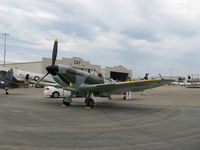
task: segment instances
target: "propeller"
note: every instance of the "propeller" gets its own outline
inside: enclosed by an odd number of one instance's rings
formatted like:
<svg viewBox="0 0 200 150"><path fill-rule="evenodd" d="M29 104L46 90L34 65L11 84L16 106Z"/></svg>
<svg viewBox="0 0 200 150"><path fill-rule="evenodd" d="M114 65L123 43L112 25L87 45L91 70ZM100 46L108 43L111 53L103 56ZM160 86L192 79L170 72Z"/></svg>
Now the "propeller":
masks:
<svg viewBox="0 0 200 150"><path fill-rule="evenodd" d="M52 66L56 65L55 64L55 63L57 56L58 42L57 38L56 40L55 38L54 45L52 55Z"/></svg>
<svg viewBox="0 0 200 150"><path fill-rule="evenodd" d="M33 85L36 86L46 77L46 76L50 74L55 75L56 75L58 71L58 67L59 66L55 65L55 63L57 56L58 43L58 39L55 39L53 48L52 57L52 65L46 67L47 73L39 80Z"/></svg>

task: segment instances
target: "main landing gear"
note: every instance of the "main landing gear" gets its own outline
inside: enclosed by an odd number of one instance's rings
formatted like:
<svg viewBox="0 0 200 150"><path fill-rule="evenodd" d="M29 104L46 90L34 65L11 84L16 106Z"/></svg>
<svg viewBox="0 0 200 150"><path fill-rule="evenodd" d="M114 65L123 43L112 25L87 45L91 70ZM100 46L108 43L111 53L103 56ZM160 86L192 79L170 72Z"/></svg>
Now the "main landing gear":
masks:
<svg viewBox="0 0 200 150"><path fill-rule="evenodd" d="M68 106L69 106L72 101L72 96L68 96L68 97L63 98L63 105Z"/></svg>
<svg viewBox="0 0 200 150"><path fill-rule="evenodd" d="M94 106L94 100L92 98L88 97L85 98L86 107L88 107L93 108Z"/></svg>
<svg viewBox="0 0 200 150"><path fill-rule="evenodd" d="M94 100L90 97L86 97L85 99L86 107L89 108L93 108L94 106ZM63 105L68 106L71 104L72 100L72 96L67 96L69 97L65 97L63 100Z"/></svg>
<svg viewBox="0 0 200 150"><path fill-rule="evenodd" d="M86 108L93 108L94 106L94 100L91 98L92 94L91 92L88 92L86 99L85 97Z"/></svg>

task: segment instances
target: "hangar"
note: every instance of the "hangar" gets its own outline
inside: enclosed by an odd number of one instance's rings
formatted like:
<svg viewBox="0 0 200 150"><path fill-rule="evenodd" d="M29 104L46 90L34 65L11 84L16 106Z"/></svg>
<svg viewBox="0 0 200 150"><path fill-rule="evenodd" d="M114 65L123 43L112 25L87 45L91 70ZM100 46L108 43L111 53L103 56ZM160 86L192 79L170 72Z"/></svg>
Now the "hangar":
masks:
<svg viewBox="0 0 200 150"><path fill-rule="evenodd" d="M62 64L70 66L75 68L78 69L86 71L90 73L95 72L101 72L103 76L107 78L111 78L117 81L122 81L131 80L132 78L132 72L133 71L129 70L121 65L116 66L112 67L104 67L104 68L99 65L92 64L88 61L86 61L79 57L73 57L71 58L67 58L57 59L56 62L58 64ZM50 65L52 60L50 59L52 58L42 58L42 60L40 61L30 62L14 63L6 64L6 67L11 68L19 69L22 70L36 73L45 74L46 72L46 66ZM2 63L0 66L3 66Z"/></svg>

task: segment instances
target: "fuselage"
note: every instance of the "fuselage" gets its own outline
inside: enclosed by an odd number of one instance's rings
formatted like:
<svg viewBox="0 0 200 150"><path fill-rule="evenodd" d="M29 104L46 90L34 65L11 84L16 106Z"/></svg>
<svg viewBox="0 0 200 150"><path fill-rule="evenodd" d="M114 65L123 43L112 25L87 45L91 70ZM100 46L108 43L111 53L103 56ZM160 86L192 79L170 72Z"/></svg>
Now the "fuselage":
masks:
<svg viewBox="0 0 200 150"><path fill-rule="evenodd" d="M54 79L59 85L60 83L62 87L63 85L64 83L65 85L65 86L69 85L71 83L76 86L78 87L82 85L83 85L101 84L105 82L104 81L103 77L99 75L96 73L90 73L77 69L75 69L69 66L58 64L60 65L55 65L54 68L55 69L57 73L54 75L53 71L51 69L50 71L53 76ZM59 82L58 80L62 80L63 82L63 83Z"/></svg>
<svg viewBox="0 0 200 150"><path fill-rule="evenodd" d="M16 80L21 81L27 81L25 80L33 81L37 81L43 77L44 75L42 74L30 72L17 69L13 69L13 76L14 76ZM2 79L5 75L10 69L11 68L4 68L0 67L0 79ZM53 82L52 78L46 77L44 81L47 82Z"/></svg>

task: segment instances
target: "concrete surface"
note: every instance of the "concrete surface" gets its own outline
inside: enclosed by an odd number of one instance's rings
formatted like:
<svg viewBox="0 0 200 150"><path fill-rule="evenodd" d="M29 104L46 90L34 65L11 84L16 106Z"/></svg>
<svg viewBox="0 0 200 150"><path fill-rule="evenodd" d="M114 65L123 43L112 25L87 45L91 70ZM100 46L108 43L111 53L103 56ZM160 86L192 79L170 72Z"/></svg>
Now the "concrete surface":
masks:
<svg viewBox="0 0 200 150"><path fill-rule="evenodd" d="M154 150L167 150L171 149L180 150L200 150L200 89L189 89L182 87L172 87L166 86L147 91L147 96L142 96L138 93L135 94L134 100L121 100L122 96L113 96L112 100L98 98L94 98L96 105L94 109L85 110L84 99L74 99L71 107L61 107L61 98L55 99L49 98L45 98L42 93L42 89L20 89L10 90L10 95L5 95L3 90L0 91L0 150L64 150L68 149L79 150L96 149L101 150L120 149Z"/></svg>

